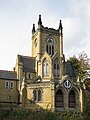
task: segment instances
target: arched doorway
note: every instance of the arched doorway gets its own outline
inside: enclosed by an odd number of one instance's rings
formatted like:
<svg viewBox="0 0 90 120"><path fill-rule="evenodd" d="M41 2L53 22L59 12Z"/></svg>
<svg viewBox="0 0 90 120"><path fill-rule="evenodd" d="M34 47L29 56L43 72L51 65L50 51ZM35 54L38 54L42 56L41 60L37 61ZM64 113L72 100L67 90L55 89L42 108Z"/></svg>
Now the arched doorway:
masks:
<svg viewBox="0 0 90 120"><path fill-rule="evenodd" d="M63 102L64 104L63 99L63 93L61 89L60 89L56 92L55 99L55 107L58 108L62 108L63 106Z"/></svg>
<svg viewBox="0 0 90 120"><path fill-rule="evenodd" d="M69 108L75 108L76 106L76 96L74 90L71 90L69 94L69 98L68 102Z"/></svg>

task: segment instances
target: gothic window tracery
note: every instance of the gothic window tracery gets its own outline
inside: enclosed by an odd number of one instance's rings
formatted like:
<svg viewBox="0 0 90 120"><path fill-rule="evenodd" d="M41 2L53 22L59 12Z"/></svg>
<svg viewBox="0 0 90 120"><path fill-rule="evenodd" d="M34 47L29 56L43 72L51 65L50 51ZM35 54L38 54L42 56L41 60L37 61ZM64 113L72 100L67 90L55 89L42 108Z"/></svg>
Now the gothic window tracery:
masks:
<svg viewBox="0 0 90 120"><path fill-rule="evenodd" d="M46 48L47 53L52 56L53 54L54 56L54 43L53 39L49 39L51 38L47 39Z"/></svg>

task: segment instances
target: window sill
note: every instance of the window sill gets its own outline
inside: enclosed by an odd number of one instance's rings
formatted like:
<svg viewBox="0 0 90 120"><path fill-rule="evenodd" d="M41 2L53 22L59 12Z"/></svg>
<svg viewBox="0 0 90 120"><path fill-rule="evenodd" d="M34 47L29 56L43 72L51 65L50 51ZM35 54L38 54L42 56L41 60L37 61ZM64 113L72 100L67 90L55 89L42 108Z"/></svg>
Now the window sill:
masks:
<svg viewBox="0 0 90 120"><path fill-rule="evenodd" d="M42 101L35 101L35 103L42 103Z"/></svg>

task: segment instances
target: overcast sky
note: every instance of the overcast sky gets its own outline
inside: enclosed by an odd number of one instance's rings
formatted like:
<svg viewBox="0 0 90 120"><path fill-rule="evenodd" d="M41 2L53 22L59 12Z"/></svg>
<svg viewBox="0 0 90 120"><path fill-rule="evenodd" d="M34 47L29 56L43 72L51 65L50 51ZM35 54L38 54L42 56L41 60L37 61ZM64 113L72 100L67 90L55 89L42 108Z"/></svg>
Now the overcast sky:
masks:
<svg viewBox="0 0 90 120"><path fill-rule="evenodd" d="M26 56L31 55L31 33L33 22L37 27L38 17L40 13L42 17L42 22L45 27L49 27L57 29L59 25L59 20L62 19L63 28L63 32L64 40L63 38L64 44L64 53L66 57L67 58L71 56L76 55L77 56L80 52L85 51L87 54L89 58L90 56L90 8L90 0L0 0L0 69L9 70L13 70L14 65L15 66L17 54L26 55Z"/></svg>

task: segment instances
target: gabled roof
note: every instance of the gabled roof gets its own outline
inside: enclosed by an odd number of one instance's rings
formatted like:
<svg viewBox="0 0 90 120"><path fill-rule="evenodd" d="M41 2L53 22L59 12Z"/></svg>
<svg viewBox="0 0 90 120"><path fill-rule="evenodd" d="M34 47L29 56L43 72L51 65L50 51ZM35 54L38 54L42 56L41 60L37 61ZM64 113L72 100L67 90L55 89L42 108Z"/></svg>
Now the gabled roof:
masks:
<svg viewBox="0 0 90 120"><path fill-rule="evenodd" d="M26 72L35 72L35 58L33 57L25 56L19 55L19 59L21 63L22 61L23 67L23 71Z"/></svg>
<svg viewBox="0 0 90 120"><path fill-rule="evenodd" d="M74 77L75 76L75 72L72 64L73 63L67 62L65 63L66 73L67 74L71 77Z"/></svg>
<svg viewBox="0 0 90 120"><path fill-rule="evenodd" d="M17 80L17 73L14 71L12 71L0 70L0 79L6 79L13 80Z"/></svg>

